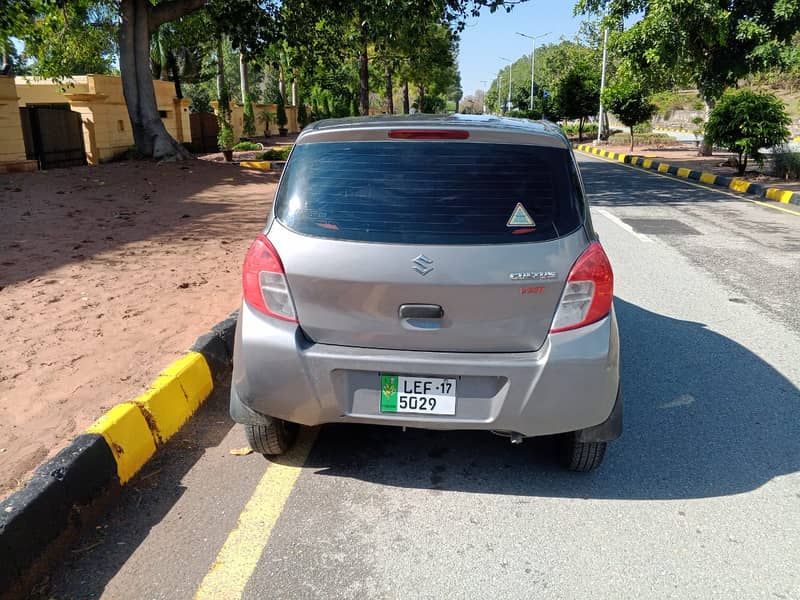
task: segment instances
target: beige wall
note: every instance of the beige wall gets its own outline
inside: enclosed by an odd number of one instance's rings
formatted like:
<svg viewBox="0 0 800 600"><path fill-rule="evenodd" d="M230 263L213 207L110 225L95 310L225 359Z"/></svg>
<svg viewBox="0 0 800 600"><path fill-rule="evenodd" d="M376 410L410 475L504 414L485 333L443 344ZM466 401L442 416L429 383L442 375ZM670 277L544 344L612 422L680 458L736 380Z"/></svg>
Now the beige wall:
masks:
<svg viewBox="0 0 800 600"><path fill-rule="evenodd" d="M256 119L256 137L263 137L264 129L264 123L259 120L259 115L264 111L271 112L269 130L271 135L278 135L278 126L276 122L277 104L262 104L254 103L253 106ZM231 118L235 143L243 136L243 106L239 105L235 103L231 103ZM297 118L297 108L294 106L286 106L285 109L288 122L286 126L290 133L299 133L299 128ZM217 111L218 103L215 101L211 102L216 115ZM310 107L308 111L310 115Z"/></svg>
<svg viewBox="0 0 800 600"><path fill-rule="evenodd" d="M0 172L10 170L28 170L36 168L36 161L27 161L18 105L18 98L14 78L0 75Z"/></svg>
<svg viewBox="0 0 800 600"><path fill-rule="evenodd" d="M45 103L69 103L72 109L82 115L87 161L92 164L108 161L131 148L134 144L131 126L125 102L120 78L114 76L88 75L74 77L61 83L46 79L16 78L16 88L20 106ZM173 82L154 80L157 108L165 113L162 120L168 132L180 142L191 141L188 106L189 100L175 98Z"/></svg>

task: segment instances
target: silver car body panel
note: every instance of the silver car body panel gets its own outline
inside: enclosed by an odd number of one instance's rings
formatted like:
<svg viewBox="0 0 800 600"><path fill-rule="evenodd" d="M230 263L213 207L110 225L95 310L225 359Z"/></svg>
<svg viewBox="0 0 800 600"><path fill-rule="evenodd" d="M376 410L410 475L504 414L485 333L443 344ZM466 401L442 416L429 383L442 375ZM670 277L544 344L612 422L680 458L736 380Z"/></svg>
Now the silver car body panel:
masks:
<svg viewBox="0 0 800 600"><path fill-rule="evenodd" d="M257 423L266 415L307 425L346 422L444 429L510 430L530 437L584 429L602 424L613 411L619 388L619 343L615 313L580 329L553 334L548 332L571 266L595 236L585 203L580 227L553 240L515 244L431 245L361 242L310 236L292 231L270 215L264 231L282 259L300 324L269 318L243 303L237 326L231 396L231 413L237 421ZM446 117L380 117L316 122L304 130L295 144L388 139L391 129L468 129L469 139L459 143L528 144L567 149L574 164L570 145L554 125L519 120L457 115ZM458 378L456 415L381 414L380 409L380 374ZM442 306L442 319L402 319L398 313L401 304ZM512 273L556 273L555 277L536 281L513 280ZM433 269L422 276L414 261L423 254Z"/></svg>
<svg viewBox="0 0 800 600"><path fill-rule="evenodd" d="M544 345L536 352L504 353L463 353L365 349L312 343L305 338L297 325L269 318L254 311L245 302L240 312L236 333L232 400L258 413L307 425L330 423L361 423L441 429L470 429L514 431L526 436L546 435L586 428L603 423L612 412L618 389L619 345L615 314L582 329L549 335ZM458 378L455 416L379 413L381 373ZM242 420L242 412L231 412Z"/></svg>

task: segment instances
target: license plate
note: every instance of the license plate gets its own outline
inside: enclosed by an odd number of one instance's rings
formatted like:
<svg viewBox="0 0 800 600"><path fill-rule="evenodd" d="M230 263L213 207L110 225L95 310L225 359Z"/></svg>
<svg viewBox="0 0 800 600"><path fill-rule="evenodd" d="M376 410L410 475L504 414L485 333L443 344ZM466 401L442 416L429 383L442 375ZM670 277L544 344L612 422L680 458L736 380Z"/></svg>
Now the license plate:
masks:
<svg viewBox="0 0 800 600"><path fill-rule="evenodd" d="M450 415L455 415L456 401L456 380L452 378L411 377L392 375L381 375L381 395L380 408L381 412L394 413L408 413Z"/></svg>

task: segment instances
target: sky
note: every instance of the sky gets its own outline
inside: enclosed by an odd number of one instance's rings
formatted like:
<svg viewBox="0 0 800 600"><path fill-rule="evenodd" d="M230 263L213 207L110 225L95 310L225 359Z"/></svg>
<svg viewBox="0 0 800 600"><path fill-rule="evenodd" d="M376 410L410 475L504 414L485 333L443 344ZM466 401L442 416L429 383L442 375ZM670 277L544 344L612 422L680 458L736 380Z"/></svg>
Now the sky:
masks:
<svg viewBox="0 0 800 600"><path fill-rule="evenodd" d="M461 35L459 61L463 94L468 96L478 89L486 89L501 68L508 65L498 57L504 57L513 61L524 55L531 55L532 41L515 34L519 32L534 36L551 32L549 36L536 40L537 49L542 43L557 43L561 37L573 39L585 17L573 15L574 0L529 0L515 7L507 14L503 8L493 14L484 9L480 17L470 19Z"/></svg>

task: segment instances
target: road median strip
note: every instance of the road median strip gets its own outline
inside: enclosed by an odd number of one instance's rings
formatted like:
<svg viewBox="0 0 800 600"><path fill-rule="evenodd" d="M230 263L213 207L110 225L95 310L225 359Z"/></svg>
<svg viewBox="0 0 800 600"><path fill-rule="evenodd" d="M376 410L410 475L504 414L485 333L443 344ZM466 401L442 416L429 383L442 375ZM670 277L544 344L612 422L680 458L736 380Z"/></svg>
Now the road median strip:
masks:
<svg viewBox="0 0 800 600"><path fill-rule="evenodd" d="M708 184L724 187L737 192L751 194L780 203L800 205L800 192L795 192L781 188L767 187L740 179L717 175L711 173L692 170L687 168L679 167L650 158L607 151L588 144L580 144L575 147L579 151L615 160L629 165L672 175L680 178L693 180Z"/></svg>
<svg viewBox="0 0 800 600"><path fill-rule="evenodd" d="M175 361L157 377L149 389L135 399L114 406L54 457L39 466L26 486L0 502L0 596L24 592L39 568L43 568L64 544L92 519L93 509L129 481L149 460L189 419L230 371L236 318L234 313L198 339L187 354Z"/></svg>

